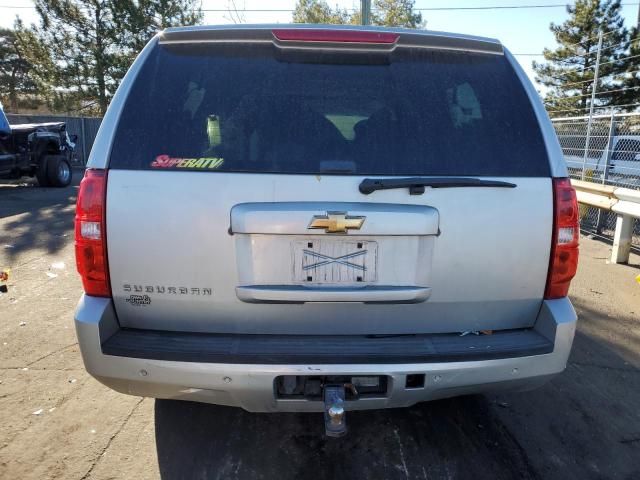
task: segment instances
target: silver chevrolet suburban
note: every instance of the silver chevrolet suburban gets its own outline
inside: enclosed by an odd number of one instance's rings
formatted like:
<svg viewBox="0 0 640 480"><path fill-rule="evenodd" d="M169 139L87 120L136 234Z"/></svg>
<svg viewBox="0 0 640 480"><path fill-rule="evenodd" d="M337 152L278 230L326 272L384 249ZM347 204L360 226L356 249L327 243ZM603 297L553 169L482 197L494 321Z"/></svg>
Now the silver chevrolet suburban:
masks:
<svg viewBox="0 0 640 480"><path fill-rule="evenodd" d="M158 34L143 50L120 85L100 128L78 196L75 230L77 265L85 291L74 318L86 370L105 385L127 394L237 406L250 411L324 411L328 434L341 435L348 410L409 406L427 400L503 389L530 390L564 370L574 335L577 315L566 295L578 261L578 209L556 136L537 94L511 54L496 40L436 32L373 27L275 26L174 27Z"/></svg>

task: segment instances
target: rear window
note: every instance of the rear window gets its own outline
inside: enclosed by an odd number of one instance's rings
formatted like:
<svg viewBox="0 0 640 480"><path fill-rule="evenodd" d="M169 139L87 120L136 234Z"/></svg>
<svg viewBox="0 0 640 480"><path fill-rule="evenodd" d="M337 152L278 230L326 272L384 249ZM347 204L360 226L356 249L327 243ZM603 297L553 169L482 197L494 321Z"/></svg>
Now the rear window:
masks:
<svg viewBox="0 0 640 480"><path fill-rule="evenodd" d="M550 172L542 136L530 103L512 67L504 56L399 48L392 54L375 53L355 60L326 55L288 57L272 45L228 46L202 45L158 45L139 72L118 123L110 160L110 168L309 174L530 176L549 176Z"/></svg>

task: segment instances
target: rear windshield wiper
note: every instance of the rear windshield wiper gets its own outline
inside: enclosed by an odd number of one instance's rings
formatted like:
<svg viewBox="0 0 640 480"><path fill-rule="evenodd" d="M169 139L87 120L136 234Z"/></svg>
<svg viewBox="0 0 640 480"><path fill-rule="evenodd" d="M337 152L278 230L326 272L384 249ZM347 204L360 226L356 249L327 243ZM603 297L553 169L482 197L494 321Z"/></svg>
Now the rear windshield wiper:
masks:
<svg viewBox="0 0 640 480"><path fill-rule="evenodd" d="M492 180L487 180L469 177L435 177L431 178L413 177L408 178L388 178L376 179L366 178L360 183L359 188L360 192L367 195L377 190L393 189L400 188L408 188L411 195L419 195L425 193L425 187L440 188L473 187L515 188L517 185L509 182Z"/></svg>

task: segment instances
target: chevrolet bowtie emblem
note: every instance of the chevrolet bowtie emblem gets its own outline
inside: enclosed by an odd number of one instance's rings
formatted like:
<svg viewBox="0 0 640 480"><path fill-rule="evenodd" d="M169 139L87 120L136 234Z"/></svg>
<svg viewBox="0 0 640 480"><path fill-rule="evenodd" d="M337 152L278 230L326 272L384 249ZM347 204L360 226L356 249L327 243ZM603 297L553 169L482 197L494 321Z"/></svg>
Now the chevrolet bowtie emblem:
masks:
<svg viewBox="0 0 640 480"><path fill-rule="evenodd" d="M362 216L350 216L345 213L339 212L327 212L327 215L317 215L313 217L308 227L310 229L325 229L325 233L347 233L349 229L358 230L362 227L366 217Z"/></svg>

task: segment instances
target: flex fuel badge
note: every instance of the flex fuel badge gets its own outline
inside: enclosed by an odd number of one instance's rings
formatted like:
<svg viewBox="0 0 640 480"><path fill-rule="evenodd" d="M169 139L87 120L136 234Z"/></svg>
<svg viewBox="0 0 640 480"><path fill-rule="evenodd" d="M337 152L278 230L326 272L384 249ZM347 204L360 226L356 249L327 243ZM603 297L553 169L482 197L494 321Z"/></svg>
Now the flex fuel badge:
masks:
<svg viewBox="0 0 640 480"><path fill-rule="evenodd" d="M151 298L147 295L130 295L129 297L124 300L128 303L129 303L134 306L143 306L150 305L151 303Z"/></svg>
<svg viewBox="0 0 640 480"><path fill-rule="evenodd" d="M216 157L184 158L172 157L168 155L158 155L154 161L149 165L153 168L185 168L213 170L218 168L223 165L224 161L222 158Z"/></svg>

